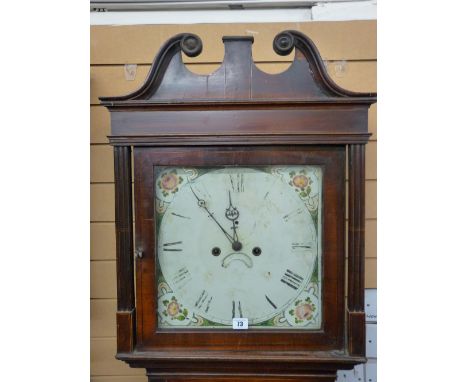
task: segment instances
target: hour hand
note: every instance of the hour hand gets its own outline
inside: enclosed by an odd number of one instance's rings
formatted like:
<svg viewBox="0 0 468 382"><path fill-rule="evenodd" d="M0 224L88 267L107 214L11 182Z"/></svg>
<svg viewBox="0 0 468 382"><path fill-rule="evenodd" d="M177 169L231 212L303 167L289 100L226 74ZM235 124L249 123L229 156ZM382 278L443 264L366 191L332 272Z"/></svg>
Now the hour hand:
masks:
<svg viewBox="0 0 468 382"><path fill-rule="evenodd" d="M230 191L228 191L229 201L229 206L226 210L225 215L227 219L233 221L233 222L238 219L239 215L237 208L235 208L232 204Z"/></svg>
<svg viewBox="0 0 468 382"><path fill-rule="evenodd" d="M233 233L234 238L233 249L237 251L241 249L242 245L239 241L237 233L237 228L236 224L238 219L240 215L239 212L236 207L233 206L232 203L230 191L228 191L229 202L229 206L226 210L225 215L227 219L232 221L232 225Z"/></svg>

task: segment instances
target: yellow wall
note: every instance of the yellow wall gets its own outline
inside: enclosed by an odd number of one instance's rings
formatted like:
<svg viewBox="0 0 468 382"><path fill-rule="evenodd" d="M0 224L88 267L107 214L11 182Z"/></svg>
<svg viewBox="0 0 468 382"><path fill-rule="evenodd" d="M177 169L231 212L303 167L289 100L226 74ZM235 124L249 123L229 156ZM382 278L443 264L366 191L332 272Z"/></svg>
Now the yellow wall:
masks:
<svg viewBox="0 0 468 382"><path fill-rule="evenodd" d="M253 59L261 69L273 73L284 70L292 60L292 55L285 57L277 56L272 49L273 38L279 32L286 29L295 29L307 34L316 44L332 77L340 86L357 91L376 91L376 21L343 22L209 25L98 26L91 27L91 338L91 382L146 382L143 369L132 369L114 358L116 348L115 327L116 293L113 170L112 148L107 145L107 136L110 132L110 121L108 111L98 104L98 96L119 95L136 89L145 78L154 57L160 47L169 37L182 32L194 32L202 38L204 49L200 56L192 59L186 58L189 69L197 73L210 73L220 65L223 55L223 45L221 39L222 35L254 35ZM366 288L376 288L376 216L377 181L376 164L377 139L376 120L376 105L370 109L369 128L373 135L367 147L366 171ZM130 82L125 79L124 64L138 64L136 79ZM344 71L338 70L344 65L339 61L345 61Z"/></svg>

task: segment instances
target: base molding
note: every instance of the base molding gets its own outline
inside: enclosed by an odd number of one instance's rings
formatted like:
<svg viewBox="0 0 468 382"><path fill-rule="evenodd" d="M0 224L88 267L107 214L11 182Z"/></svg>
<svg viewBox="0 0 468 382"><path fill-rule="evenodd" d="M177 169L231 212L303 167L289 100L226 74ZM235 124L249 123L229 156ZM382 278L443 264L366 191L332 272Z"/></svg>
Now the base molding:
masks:
<svg viewBox="0 0 468 382"><path fill-rule="evenodd" d="M339 351L318 351L314 352L302 351L280 351L276 352L260 351L220 351L194 350L190 352L186 350L169 350L165 351L137 351L117 354L117 358L126 362L132 367L147 369L148 382L233 382L237 381L266 382L335 382L337 370L352 369L355 365L366 361L365 357L354 357Z"/></svg>
<svg viewBox="0 0 468 382"><path fill-rule="evenodd" d="M300 382L298 381L307 382L334 382L336 379L336 371L334 372L318 373L314 375L293 377L275 376L262 377L249 375L224 376L216 375L189 375L169 376L153 375L151 370L147 370L148 382L238 382L242 381L249 382Z"/></svg>

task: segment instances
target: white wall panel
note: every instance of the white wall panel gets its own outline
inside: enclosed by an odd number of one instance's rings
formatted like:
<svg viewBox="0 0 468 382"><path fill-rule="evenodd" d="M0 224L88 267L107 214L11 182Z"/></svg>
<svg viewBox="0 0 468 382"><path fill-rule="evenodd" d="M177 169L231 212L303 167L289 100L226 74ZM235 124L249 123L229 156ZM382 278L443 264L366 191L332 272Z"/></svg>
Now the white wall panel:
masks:
<svg viewBox="0 0 468 382"><path fill-rule="evenodd" d="M366 324L366 357L375 358L377 357L377 325L375 324Z"/></svg>
<svg viewBox="0 0 468 382"><path fill-rule="evenodd" d="M320 3L312 8L312 18L316 21L338 21L361 20L371 20L377 18L377 0L372 0L370 1L357 1L333 3Z"/></svg>
<svg viewBox="0 0 468 382"><path fill-rule="evenodd" d="M359 364L352 370L344 370L338 371L337 376L337 382L364 382L365 380L364 370L364 366L363 364Z"/></svg>
<svg viewBox="0 0 468 382"><path fill-rule="evenodd" d="M344 0L335 2L327 0L322 3L318 0L314 6L297 8L270 8L266 5L264 9L222 9L204 8L187 10L180 7L169 10L165 9L160 10L156 7L136 5L134 11L130 10L114 11L111 6L109 11L101 12L92 11L90 19L92 25L133 25L156 24L187 24L210 23L241 23L290 22L321 21L375 20L377 16L377 0Z"/></svg>
<svg viewBox="0 0 468 382"><path fill-rule="evenodd" d="M369 359L367 363L365 365L365 381L368 382L377 382L377 360L375 359Z"/></svg>
<svg viewBox="0 0 468 382"><path fill-rule="evenodd" d="M377 289L366 289L365 292L365 304L366 322L377 322Z"/></svg>

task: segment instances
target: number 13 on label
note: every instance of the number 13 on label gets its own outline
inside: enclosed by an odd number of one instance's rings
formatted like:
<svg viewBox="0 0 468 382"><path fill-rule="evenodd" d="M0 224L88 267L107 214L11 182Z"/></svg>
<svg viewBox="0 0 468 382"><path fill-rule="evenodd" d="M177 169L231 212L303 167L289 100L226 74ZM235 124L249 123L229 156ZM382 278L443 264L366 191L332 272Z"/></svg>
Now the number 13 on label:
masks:
<svg viewBox="0 0 468 382"><path fill-rule="evenodd" d="M233 329L236 330L243 330L248 329L248 319L246 318L233 318L232 322L233 324Z"/></svg>

